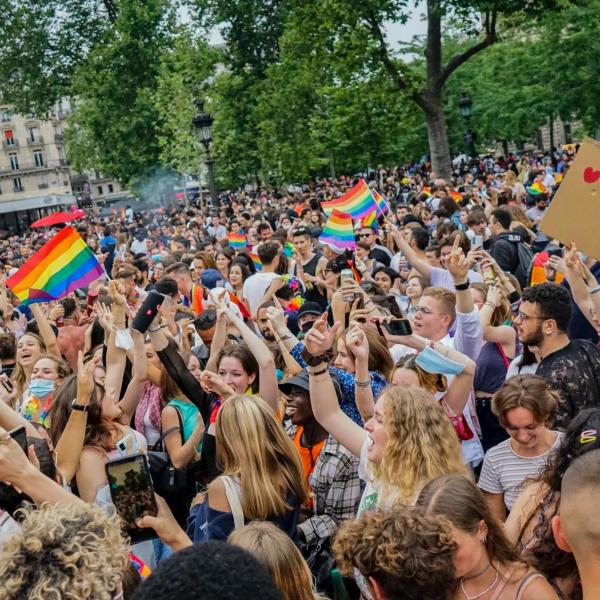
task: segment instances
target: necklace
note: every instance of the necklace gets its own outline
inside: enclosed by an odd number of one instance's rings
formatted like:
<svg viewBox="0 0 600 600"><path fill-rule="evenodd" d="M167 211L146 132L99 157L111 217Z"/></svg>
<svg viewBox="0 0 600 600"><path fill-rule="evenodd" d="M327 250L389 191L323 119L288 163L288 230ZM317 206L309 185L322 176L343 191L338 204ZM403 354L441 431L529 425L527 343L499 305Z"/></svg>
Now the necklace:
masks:
<svg viewBox="0 0 600 600"><path fill-rule="evenodd" d="M460 586L462 591L464 595L467 600L475 600L482 597L494 588L498 582L500 573L499 570L499 560L495 568L496 570L496 576L494 580L490 586L480 593L473 596L470 596L465 589L463 583L463 579L461 576L460 582Z"/></svg>
<svg viewBox="0 0 600 600"><path fill-rule="evenodd" d="M478 578L484 574L492 567L492 563L490 561L487 566L478 573L474 575L467 577L462 577L462 580L472 580Z"/></svg>

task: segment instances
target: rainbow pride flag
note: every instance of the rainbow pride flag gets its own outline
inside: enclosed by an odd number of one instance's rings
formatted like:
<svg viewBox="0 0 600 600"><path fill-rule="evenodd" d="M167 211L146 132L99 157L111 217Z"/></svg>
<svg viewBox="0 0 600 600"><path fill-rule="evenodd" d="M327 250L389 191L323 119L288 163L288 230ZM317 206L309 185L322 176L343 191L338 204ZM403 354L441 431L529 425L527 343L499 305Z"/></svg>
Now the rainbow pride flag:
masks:
<svg viewBox="0 0 600 600"><path fill-rule="evenodd" d="M319 239L320 243L323 243L339 249L348 249L355 250L356 244L352 217L348 214L342 212L336 209L334 209L328 219Z"/></svg>
<svg viewBox="0 0 600 600"><path fill-rule="evenodd" d="M449 196L456 202L458 203L458 202L462 201L464 195L462 193L453 190L449 192Z"/></svg>
<svg viewBox="0 0 600 600"><path fill-rule="evenodd" d="M86 286L93 281L102 276L105 272L93 252L73 228L69 226L63 229L27 260L23 266L11 277L7 280L7 284L23 304L29 304L59 299L78 289Z"/></svg>
<svg viewBox="0 0 600 600"><path fill-rule="evenodd" d="M249 252L249 255L255 267L256 271L260 271L263 267L262 262L257 254L253 252Z"/></svg>
<svg viewBox="0 0 600 600"><path fill-rule="evenodd" d="M377 218L377 216L378 216L376 211L372 211L369 215L362 219L362 226L365 227L372 227L376 230L378 229L379 225Z"/></svg>
<svg viewBox="0 0 600 600"><path fill-rule="evenodd" d="M432 196L431 189L429 186L426 186L422 188L421 193L424 194L428 197Z"/></svg>
<svg viewBox="0 0 600 600"><path fill-rule="evenodd" d="M388 204L380 194L374 190L372 193L377 205L377 210L376 212L377 216L384 216L390 212L390 208Z"/></svg>
<svg viewBox="0 0 600 600"><path fill-rule="evenodd" d="M533 195L546 194L548 193L548 189L544 186L542 182L536 180L528 189L529 194Z"/></svg>
<svg viewBox="0 0 600 600"><path fill-rule="evenodd" d="M136 555L131 552L130 551L129 556L130 560L142 580L142 581L151 575L152 572L146 563L145 563Z"/></svg>
<svg viewBox="0 0 600 600"><path fill-rule="evenodd" d="M235 249L239 249L247 247L247 237L243 234L230 232L228 235L228 240L229 246Z"/></svg>
<svg viewBox="0 0 600 600"><path fill-rule="evenodd" d="M372 192L364 180L362 178L356 185L340 197L329 202L322 202L321 205L324 212L330 217L334 209L349 215L354 219L359 220L369 215L373 210L377 211L379 206Z"/></svg>

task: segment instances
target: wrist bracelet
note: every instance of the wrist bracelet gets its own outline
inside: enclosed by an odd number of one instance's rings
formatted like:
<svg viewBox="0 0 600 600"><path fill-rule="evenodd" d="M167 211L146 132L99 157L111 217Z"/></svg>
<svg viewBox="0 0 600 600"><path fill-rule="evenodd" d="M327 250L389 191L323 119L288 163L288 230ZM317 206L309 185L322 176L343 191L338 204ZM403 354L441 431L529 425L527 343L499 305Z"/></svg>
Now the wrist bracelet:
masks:
<svg viewBox="0 0 600 600"><path fill-rule="evenodd" d="M484 305L486 306L490 306L494 311L497 307L493 303L489 302L485 302Z"/></svg>
<svg viewBox="0 0 600 600"><path fill-rule="evenodd" d="M600 292L600 285L599 285L591 289L590 290L590 294L592 295L597 293Z"/></svg>
<svg viewBox="0 0 600 600"><path fill-rule="evenodd" d="M329 371L329 367L327 365L326 367L318 371L311 371L309 368L308 372L309 376L318 376L328 372Z"/></svg>
<svg viewBox="0 0 600 600"><path fill-rule="evenodd" d="M284 341L292 338L292 335L289 333L288 333L278 339L281 341Z"/></svg>
<svg viewBox="0 0 600 600"><path fill-rule="evenodd" d="M162 326L160 326L154 329L148 328L147 332L157 332L167 326L164 325Z"/></svg>
<svg viewBox="0 0 600 600"><path fill-rule="evenodd" d="M470 288L470 280L468 279L464 282L459 284L455 284L455 286L454 286L456 291L464 291Z"/></svg>
<svg viewBox="0 0 600 600"><path fill-rule="evenodd" d="M371 380L369 379L370 380L362 381L355 380L355 385L358 387L370 387L371 383Z"/></svg>

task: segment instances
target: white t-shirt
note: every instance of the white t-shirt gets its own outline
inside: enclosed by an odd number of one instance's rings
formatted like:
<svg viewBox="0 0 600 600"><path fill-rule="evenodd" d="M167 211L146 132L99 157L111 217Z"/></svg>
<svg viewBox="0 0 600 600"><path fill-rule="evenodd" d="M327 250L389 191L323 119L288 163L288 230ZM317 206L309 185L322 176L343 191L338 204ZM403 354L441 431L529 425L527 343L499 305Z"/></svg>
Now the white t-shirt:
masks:
<svg viewBox="0 0 600 600"><path fill-rule="evenodd" d="M266 291L272 281L280 277L278 274L271 272L259 272L248 277L244 283L243 290L243 297L247 300L251 314L254 314L259 305L259 303Z"/></svg>
<svg viewBox="0 0 600 600"><path fill-rule="evenodd" d="M513 377L519 375L531 374L533 375L537 372L538 363L535 363L521 367L520 364L522 358L521 354L512 360L508 368L506 376L506 381Z"/></svg>
<svg viewBox="0 0 600 600"><path fill-rule="evenodd" d="M551 454L559 445L564 434L560 432L553 432L557 435L550 449L540 455L532 457L521 456L513 450L510 438L489 449L485 456L478 485L483 490L490 493L504 494L504 501L508 509L511 509L521 491L523 482L528 478L537 475L546 464Z"/></svg>

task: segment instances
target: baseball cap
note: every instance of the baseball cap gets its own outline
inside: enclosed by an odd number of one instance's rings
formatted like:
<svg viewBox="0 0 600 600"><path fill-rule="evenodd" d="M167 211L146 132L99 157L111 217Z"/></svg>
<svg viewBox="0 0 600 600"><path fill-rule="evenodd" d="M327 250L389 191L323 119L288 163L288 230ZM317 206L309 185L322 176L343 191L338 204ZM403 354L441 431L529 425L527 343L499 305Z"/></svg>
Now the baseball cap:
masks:
<svg viewBox="0 0 600 600"><path fill-rule="evenodd" d="M321 316L324 312L320 305L316 302L309 301L304 303L298 310L296 315L298 319L303 316L309 314L313 314L319 316Z"/></svg>
<svg viewBox="0 0 600 600"><path fill-rule="evenodd" d="M295 376L280 383L279 388L284 394L289 395L292 387L298 387L308 392L310 388L308 371L304 369ZM339 403L342 399L342 393L341 386L337 377L330 373Z"/></svg>
<svg viewBox="0 0 600 600"><path fill-rule="evenodd" d="M218 270L214 269L205 269L201 275L200 281L203 286L208 289L214 289L222 278L221 274Z"/></svg>

